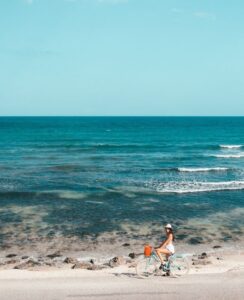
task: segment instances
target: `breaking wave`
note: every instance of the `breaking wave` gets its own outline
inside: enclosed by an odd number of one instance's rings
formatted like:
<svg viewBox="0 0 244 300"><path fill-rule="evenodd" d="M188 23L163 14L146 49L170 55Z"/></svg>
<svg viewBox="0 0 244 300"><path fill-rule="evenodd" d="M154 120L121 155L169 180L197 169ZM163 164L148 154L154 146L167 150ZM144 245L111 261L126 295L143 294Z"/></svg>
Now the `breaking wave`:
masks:
<svg viewBox="0 0 244 300"><path fill-rule="evenodd" d="M158 183L154 183L153 182L152 187L156 189L157 192L162 193L192 193L205 192L216 191L237 190L243 190L244 188L244 181L227 181L225 182L176 182Z"/></svg>
<svg viewBox="0 0 244 300"><path fill-rule="evenodd" d="M210 155L217 158L244 158L244 153L240 153L238 154L222 154Z"/></svg>
<svg viewBox="0 0 244 300"><path fill-rule="evenodd" d="M231 149L237 149L242 148L242 145L220 145L220 148Z"/></svg>
<svg viewBox="0 0 244 300"><path fill-rule="evenodd" d="M208 167L202 168L191 168L181 167L183 168L178 168L178 171L181 172L217 172L226 171L230 169L228 168L223 167L219 167L207 168Z"/></svg>

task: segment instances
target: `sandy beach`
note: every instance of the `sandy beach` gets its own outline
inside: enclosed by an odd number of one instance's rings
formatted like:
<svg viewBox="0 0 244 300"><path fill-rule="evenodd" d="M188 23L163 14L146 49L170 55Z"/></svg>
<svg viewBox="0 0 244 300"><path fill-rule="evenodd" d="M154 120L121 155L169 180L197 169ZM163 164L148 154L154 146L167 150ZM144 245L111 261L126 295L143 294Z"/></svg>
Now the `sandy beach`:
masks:
<svg viewBox="0 0 244 300"><path fill-rule="evenodd" d="M0 264L0 300L226 300L244 300L244 56L244 1L190 1L94 0L0 0Z"/></svg>
<svg viewBox="0 0 244 300"><path fill-rule="evenodd" d="M116 267L97 270L71 269L71 264L61 268L33 268L30 270L4 269L0 270L0 288L1 300L33 300L46 299L44 300L81 299L243 299L244 287L244 250L237 253L231 253L227 251L215 251L217 252L207 254L207 258L199 261L202 262L193 266L192 262L189 274L179 278L156 276L145 279L140 278L136 275L135 270L130 263L127 263ZM189 258L191 262L193 258Z"/></svg>

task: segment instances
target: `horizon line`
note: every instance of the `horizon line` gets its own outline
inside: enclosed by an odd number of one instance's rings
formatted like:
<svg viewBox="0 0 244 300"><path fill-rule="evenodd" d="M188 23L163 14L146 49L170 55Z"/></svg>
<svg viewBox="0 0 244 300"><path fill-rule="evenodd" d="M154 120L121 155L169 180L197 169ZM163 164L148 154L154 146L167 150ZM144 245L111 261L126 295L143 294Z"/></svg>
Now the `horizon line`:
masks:
<svg viewBox="0 0 244 300"><path fill-rule="evenodd" d="M23 118L39 117L42 118L49 117L53 118L58 117L56 118L64 117L68 117L66 118L73 117L78 117L76 118L83 117L88 117L86 118L93 117L99 117L103 118L110 117L116 117L120 118L127 117L139 117L137 118L146 117L159 117L157 118L163 117L167 118L168 117L189 117L196 118L194 117L211 118L219 118L234 117L232 118L238 117L236 118L244 117L244 115L4 115L0 115L0 118L6 118L4 117L15 118Z"/></svg>

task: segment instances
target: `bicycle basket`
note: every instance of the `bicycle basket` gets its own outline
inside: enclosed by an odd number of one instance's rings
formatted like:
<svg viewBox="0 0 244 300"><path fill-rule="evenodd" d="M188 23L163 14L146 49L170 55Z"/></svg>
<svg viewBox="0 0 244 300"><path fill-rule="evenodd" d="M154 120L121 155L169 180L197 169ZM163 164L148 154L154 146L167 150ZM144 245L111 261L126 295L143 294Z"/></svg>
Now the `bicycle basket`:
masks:
<svg viewBox="0 0 244 300"><path fill-rule="evenodd" d="M144 255L148 257L149 256L151 256L152 251L152 247L149 245L145 245L144 248Z"/></svg>

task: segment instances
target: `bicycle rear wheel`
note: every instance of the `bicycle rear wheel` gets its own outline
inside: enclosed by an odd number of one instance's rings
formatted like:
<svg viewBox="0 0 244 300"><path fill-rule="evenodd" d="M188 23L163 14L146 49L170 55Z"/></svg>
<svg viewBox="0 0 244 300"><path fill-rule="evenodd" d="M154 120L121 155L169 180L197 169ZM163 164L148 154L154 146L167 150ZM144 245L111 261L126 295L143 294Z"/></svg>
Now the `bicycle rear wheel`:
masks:
<svg viewBox="0 0 244 300"><path fill-rule="evenodd" d="M157 268L157 263L154 258L150 257L145 257L138 261L138 262L136 266L136 272L139 277L143 278L147 278L155 274L156 274Z"/></svg>
<svg viewBox="0 0 244 300"><path fill-rule="evenodd" d="M170 275L175 276L183 276L188 274L190 269L190 265L187 259L188 258L182 257L175 257L170 260Z"/></svg>

